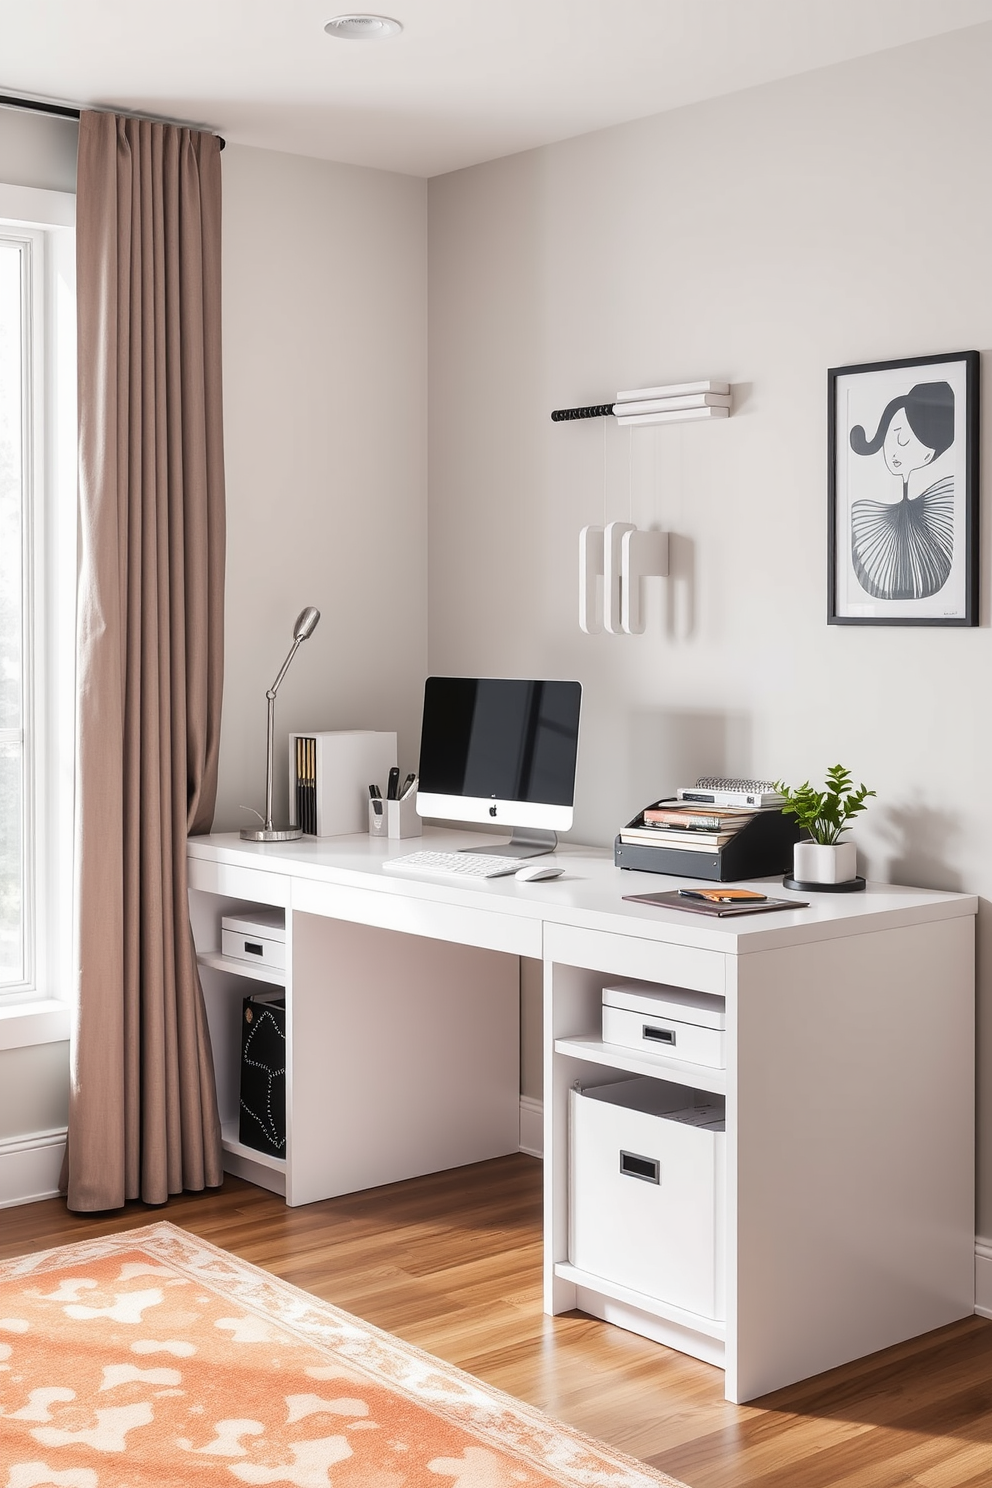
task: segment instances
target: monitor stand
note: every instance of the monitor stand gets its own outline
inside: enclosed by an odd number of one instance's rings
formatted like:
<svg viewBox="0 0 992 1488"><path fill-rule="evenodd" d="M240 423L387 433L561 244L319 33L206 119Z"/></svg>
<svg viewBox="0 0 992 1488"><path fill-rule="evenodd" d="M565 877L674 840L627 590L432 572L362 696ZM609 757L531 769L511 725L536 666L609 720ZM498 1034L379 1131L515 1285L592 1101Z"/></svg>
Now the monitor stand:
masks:
<svg viewBox="0 0 992 1488"><path fill-rule="evenodd" d="M477 855L489 854L499 856L522 859L545 854L554 851L558 844L558 836L553 830L536 829L513 829L509 843L490 846L464 848L459 850Z"/></svg>

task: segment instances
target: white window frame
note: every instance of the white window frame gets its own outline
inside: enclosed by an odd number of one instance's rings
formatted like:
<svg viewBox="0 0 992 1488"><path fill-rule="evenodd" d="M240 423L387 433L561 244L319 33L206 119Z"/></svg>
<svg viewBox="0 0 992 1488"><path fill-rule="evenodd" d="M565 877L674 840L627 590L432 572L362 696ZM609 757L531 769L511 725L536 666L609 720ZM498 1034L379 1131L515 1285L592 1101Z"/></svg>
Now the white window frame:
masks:
<svg viewBox="0 0 992 1488"><path fill-rule="evenodd" d="M0 184L0 237L22 243L27 267L24 298L27 365L24 409L25 511L23 589L24 609L24 794L23 799L25 979L0 986L0 1048L23 1042L25 1029L11 1027L11 1019L29 1019L42 1039L66 1035L65 1021L52 1006L69 998L72 969L72 817L74 734L74 623L76 576L76 518L75 197L67 193Z"/></svg>

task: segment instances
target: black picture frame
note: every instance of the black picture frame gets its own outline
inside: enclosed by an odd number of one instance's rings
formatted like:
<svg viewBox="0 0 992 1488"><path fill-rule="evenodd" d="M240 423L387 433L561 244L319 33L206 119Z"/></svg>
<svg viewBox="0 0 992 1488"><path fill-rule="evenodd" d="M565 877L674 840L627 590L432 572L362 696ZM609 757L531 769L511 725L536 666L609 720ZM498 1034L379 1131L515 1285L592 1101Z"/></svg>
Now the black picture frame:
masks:
<svg viewBox="0 0 992 1488"><path fill-rule="evenodd" d="M979 430L980 354L973 350L831 368L828 372L828 623L840 625L915 625L976 626L979 622Z"/></svg>

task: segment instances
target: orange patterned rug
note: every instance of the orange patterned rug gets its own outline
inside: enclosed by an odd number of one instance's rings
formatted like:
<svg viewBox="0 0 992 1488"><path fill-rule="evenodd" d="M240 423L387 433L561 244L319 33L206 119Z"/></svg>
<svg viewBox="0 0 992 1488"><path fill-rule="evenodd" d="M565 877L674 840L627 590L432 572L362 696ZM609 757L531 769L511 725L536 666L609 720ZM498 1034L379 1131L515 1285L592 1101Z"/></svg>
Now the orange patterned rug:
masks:
<svg viewBox="0 0 992 1488"><path fill-rule="evenodd" d="M157 1224L0 1263L0 1488L148 1488L288 1484L298 1488L640 1488L676 1482L582 1435L448 1365L165 1222Z"/></svg>

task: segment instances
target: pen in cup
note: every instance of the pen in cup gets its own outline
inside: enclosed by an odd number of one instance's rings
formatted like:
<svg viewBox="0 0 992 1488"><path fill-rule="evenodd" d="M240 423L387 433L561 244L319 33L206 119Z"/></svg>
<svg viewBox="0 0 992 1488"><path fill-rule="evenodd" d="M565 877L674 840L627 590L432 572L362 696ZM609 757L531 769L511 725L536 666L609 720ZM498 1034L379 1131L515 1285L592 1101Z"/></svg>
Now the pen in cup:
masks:
<svg viewBox="0 0 992 1488"><path fill-rule="evenodd" d="M398 793L398 798L401 802L411 793L416 786L417 782L417 777L414 772L410 772L407 776L403 784Z"/></svg>
<svg viewBox="0 0 992 1488"><path fill-rule="evenodd" d="M386 796L387 800L393 800L397 799L397 790L399 782L399 766L394 766L389 769Z"/></svg>
<svg viewBox="0 0 992 1488"><path fill-rule="evenodd" d="M370 784L368 790L374 813L377 817L381 817L383 812L380 788L375 784Z"/></svg>

